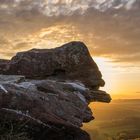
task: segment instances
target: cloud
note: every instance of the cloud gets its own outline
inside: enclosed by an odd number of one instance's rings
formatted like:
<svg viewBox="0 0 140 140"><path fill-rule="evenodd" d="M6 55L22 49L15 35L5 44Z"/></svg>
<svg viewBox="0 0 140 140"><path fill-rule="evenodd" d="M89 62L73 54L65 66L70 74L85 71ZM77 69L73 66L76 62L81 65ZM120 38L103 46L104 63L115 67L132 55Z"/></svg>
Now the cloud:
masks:
<svg viewBox="0 0 140 140"><path fill-rule="evenodd" d="M69 41L76 40L80 40L86 43L92 55L95 56L107 57L112 58L114 62L139 62L140 58L140 44L139 40L140 34L140 13L135 11L126 11L123 9L118 10L114 9L114 10L101 12L104 7L109 9L112 5L115 6L121 3L113 3L116 1L94 0L34 0L1 0L0 3L0 51L1 57L10 57L19 51L30 49L34 47L43 48L47 48L56 47L60 45ZM123 0L124 5L128 4L128 0ZM135 3L129 3L131 7Z"/></svg>
<svg viewBox="0 0 140 140"><path fill-rule="evenodd" d="M22 11L26 11L24 10L30 11L35 10L47 16L52 16L69 15L73 15L75 12L80 14L84 14L89 8L93 8L101 11L105 11L109 9L115 9L119 7L120 8L125 8L128 10L134 9L132 8L137 6L134 6L136 2L139 4L136 0L114 0L75 0L1 0L0 3L0 8L4 10L7 10L8 13L13 12L14 9L17 12Z"/></svg>
<svg viewBox="0 0 140 140"><path fill-rule="evenodd" d="M66 15L70 15L74 13L75 11L77 12L78 10L80 14L85 12L91 5L91 4L95 3L94 1L90 0L85 1L85 0L52 0L19 0L4 0L0 1L0 8L9 12L15 10L16 12L19 11L25 11L23 10L30 11L35 10L47 16L55 16Z"/></svg>
<svg viewBox="0 0 140 140"><path fill-rule="evenodd" d="M32 45L31 47L31 43L27 42L18 42L20 43L16 42L12 42L12 41L7 39L3 37L3 39L1 36L0 43L0 57L2 58L6 58L7 59L12 58L10 57L14 55L19 51L24 51L29 49L33 47Z"/></svg>

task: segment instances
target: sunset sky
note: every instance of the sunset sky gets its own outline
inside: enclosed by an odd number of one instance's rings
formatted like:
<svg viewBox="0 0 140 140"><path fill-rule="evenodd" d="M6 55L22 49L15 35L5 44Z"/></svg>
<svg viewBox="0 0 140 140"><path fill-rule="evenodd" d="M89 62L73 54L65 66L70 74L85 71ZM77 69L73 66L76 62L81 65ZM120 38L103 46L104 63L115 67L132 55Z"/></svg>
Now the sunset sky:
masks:
<svg viewBox="0 0 140 140"><path fill-rule="evenodd" d="M113 98L140 98L140 11L140 0L0 0L0 59L5 59L3 58L9 59L19 51L28 50L32 48L50 48L57 47L64 43L75 40L79 40L84 42L88 47L93 58L97 63L103 75L103 79L107 82L103 89L112 95Z"/></svg>

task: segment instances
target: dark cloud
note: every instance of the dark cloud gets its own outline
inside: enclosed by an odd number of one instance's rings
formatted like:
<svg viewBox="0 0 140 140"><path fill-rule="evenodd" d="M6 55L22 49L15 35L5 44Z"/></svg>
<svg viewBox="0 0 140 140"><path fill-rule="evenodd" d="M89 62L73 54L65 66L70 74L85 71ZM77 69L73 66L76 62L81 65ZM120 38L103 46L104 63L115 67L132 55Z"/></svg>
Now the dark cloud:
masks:
<svg viewBox="0 0 140 140"><path fill-rule="evenodd" d="M87 9L92 8L102 11L106 11L109 9L124 9L128 10L135 9L139 8L140 2L137 0L98 0L59 0L1 0L0 2L0 6L2 10L6 9L11 12L12 10L18 11L22 10L22 11L26 10L27 11L33 10L33 9L47 16L54 16L67 15L71 15L75 13L75 12L79 12L79 14L84 14Z"/></svg>

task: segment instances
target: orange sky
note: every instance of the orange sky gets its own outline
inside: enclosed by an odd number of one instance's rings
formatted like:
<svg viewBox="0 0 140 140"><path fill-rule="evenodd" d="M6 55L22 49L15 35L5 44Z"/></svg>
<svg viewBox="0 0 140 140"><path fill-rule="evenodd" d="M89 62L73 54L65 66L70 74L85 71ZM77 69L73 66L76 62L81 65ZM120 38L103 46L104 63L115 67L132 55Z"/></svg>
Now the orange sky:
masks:
<svg viewBox="0 0 140 140"><path fill-rule="evenodd" d="M140 72L138 68L136 67L129 67L129 63L119 63L111 62L111 59L107 58L106 58L97 57L93 58L97 63L102 73L103 77L106 83L105 87L101 88L111 94L113 99L117 99L128 98L128 99L135 98L140 98Z"/></svg>

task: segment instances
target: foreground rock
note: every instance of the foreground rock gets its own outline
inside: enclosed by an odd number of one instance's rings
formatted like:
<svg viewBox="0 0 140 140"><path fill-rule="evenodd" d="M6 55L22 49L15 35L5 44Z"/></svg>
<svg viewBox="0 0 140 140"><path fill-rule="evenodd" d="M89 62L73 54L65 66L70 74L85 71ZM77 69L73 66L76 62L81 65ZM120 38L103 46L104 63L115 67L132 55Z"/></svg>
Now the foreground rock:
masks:
<svg viewBox="0 0 140 140"><path fill-rule="evenodd" d="M21 52L16 55L16 56L12 58L10 62L8 60L8 65L9 66L4 69L4 73L8 74L17 75L24 75L28 78L42 78L40 79L49 78L55 78L64 80L68 79L75 80L79 80L88 86L95 87L104 86L104 82L101 77L102 77L100 72L96 64L91 57L87 48L83 43L79 42L72 42L67 44L66 44L58 48L52 49L45 49L41 50L37 49L33 49L29 51L25 52Z"/></svg>
<svg viewBox="0 0 140 140"><path fill-rule="evenodd" d="M90 102L97 101L106 102L110 102L111 98L106 92L99 90L99 87L104 85L101 74L97 66L90 56L88 51L86 47L83 43L79 42L72 42L59 48L48 50L36 50L34 49L30 51L19 53L9 61L2 60L0 67L0 73L3 75L0 75L0 121L3 121L3 119L11 120L13 122L27 122L26 127L28 131L36 139L42 139L53 140L58 139L65 140L88 140L90 139L87 133L80 129L83 122L88 122L94 119L94 118L90 109L88 106Z"/></svg>

